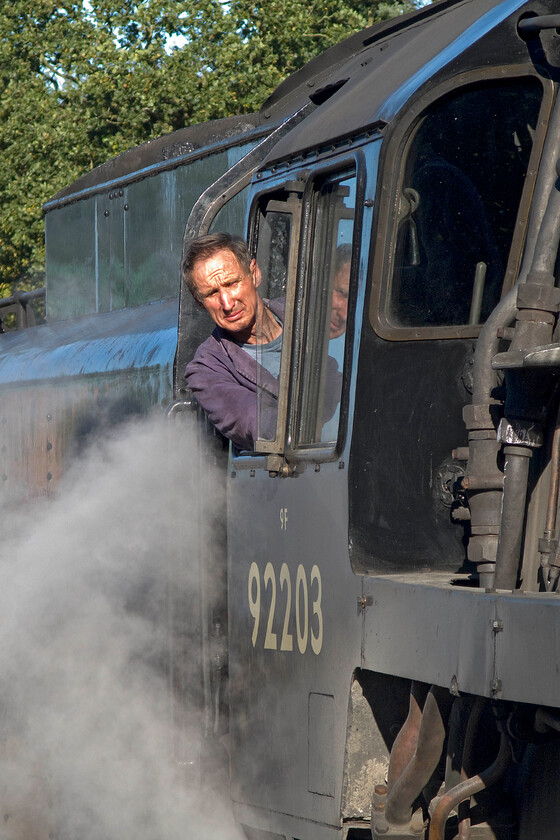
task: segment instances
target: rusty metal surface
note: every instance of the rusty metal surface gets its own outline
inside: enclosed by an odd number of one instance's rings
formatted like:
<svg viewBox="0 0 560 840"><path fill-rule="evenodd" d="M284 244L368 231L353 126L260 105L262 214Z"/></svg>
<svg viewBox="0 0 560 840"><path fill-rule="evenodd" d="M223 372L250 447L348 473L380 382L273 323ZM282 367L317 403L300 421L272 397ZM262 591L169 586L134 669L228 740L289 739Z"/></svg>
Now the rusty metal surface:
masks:
<svg viewBox="0 0 560 840"><path fill-rule="evenodd" d="M376 786L385 782L387 775L389 760L389 754L370 708L357 681L353 681L350 694L341 809L344 820L370 820L372 792Z"/></svg>

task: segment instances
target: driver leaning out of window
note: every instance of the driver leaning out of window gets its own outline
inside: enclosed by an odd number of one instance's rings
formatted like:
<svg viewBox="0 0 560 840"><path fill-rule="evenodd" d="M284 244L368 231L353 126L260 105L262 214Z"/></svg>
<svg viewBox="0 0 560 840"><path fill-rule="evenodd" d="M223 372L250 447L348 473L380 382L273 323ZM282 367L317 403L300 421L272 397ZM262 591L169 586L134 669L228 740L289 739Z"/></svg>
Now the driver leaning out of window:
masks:
<svg viewBox="0 0 560 840"><path fill-rule="evenodd" d="M244 240L226 233L215 233L193 240L187 245L182 262L183 279L197 303L207 311L216 325L210 337L200 346L186 369L187 384L215 427L241 449L252 449L258 436L271 440L275 435L278 399L278 384L284 313L284 300L262 300L257 291L261 281L261 273ZM333 376L341 376L333 369Z"/></svg>

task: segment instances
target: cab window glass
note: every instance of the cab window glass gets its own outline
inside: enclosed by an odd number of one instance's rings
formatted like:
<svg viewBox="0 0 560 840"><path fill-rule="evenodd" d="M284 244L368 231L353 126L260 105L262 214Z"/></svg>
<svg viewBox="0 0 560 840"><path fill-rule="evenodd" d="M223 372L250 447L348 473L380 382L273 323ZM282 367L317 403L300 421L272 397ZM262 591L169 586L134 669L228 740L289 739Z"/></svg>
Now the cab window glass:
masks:
<svg viewBox="0 0 560 840"><path fill-rule="evenodd" d="M354 172L330 177L317 184L313 199L310 252L306 275L302 280L298 296L299 325L295 364L297 388L297 400L293 401L292 424L292 444L294 448L319 444L334 444L337 440L347 315L355 205L356 181Z"/></svg>
<svg viewBox="0 0 560 840"><path fill-rule="evenodd" d="M280 203L272 202L262 211L259 227L259 237L256 257L262 276L260 291L261 296L272 299L284 296L285 291L291 228L291 216Z"/></svg>
<svg viewBox="0 0 560 840"><path fill-rule="evenodd" d="M280 191L262 198L256 214L255 242L254 251L260 273L259 293L277 321L283 325L284 317L286 284L289 270L294 231L299 215L301 200L296 194ZM261 343L245 348L256 360L258 427L258 440L263 441L274 441L277 433L278 399L281 356L286 330L275 341ZM263 449L257 444L256 449Z"/></svg>
<svg viewBox="0 0 560 840"><path fill-rule="evenodd" d="M396 206L393 274L388 299L388 319L397 326L432 326L482 324L499 300L519 203L531 152L542 96L542 87L536 79L526 78L474 86L439 101L425 115L409 144Z"/></svg>

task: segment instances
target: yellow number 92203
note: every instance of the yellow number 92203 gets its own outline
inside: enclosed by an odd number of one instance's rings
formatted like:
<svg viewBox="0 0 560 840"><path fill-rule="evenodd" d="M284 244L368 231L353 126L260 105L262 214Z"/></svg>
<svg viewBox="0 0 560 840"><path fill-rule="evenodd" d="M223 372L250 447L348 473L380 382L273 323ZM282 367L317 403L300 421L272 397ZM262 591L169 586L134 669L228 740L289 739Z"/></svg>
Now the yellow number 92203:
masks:
<svg viewBox="0 0 560 840"><path fill-rule="evenodd" d="M261 636L264 650L294 651L294 645L292 601L294 605L295 619L295 633L298 650L301 654L305 653L309 643L314 654L319 655L323 642L322 583L320 571L317 565L313 565L308 581L304 567L300 564L297 569L294 591L292 587L292 581L290 571L286 563L282 564L277 584L276 572L271 562L267 562L262 576L257 562L252 562L248 578L248 596L249 610L253 619L252 642L253 647L257 646L261 621L262 602L266 601L268 605L268 614L264 628L264 621ZM277 606L281 617L282 627L280 634L275 626L275 618Z"/></svg>

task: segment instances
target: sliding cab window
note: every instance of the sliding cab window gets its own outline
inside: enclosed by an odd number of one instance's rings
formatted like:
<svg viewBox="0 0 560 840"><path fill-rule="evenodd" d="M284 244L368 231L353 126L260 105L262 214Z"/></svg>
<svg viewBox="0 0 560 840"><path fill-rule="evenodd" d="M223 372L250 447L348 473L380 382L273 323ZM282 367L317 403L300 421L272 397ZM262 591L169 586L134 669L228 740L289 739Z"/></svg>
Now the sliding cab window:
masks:
<svg viewBox="0 0 560 840"><path fill-rule="evenodd" d="M281 330L280 335L269 340L265 332L270 327L265 323L257 322L257 328L262 334L262 341L245 349L256 361L255 371L257 392L258 437L254 447L256 452L273 453L283 452L285 433L285 396L289 371L291 340L291 307L287 302L287 278L296 274L297 249L304 182L295 181L288 183L284 189L260 196L253 214L250 243L255 255L260 276L259 295Z"/></svg>
<svg viewBox="0 0 560 840"><path fill-rule="evenodd" d="M289 436L290 449L296 452L308 448L334 448L338 437L342 388L342 374L347 334L348 303L356 197L356 177L353 171L330 175L315 182L311 198L311 210L308 233L306 270L302 272L296 298L297 327L294 344L293 379Z"/></svg>
<svg viewBox="0 0 560 840"><path fill-rule="evenodd" d="M528 77L480 82L450 93L428 107L408 141L393 209L392 230L393 253L389 270L389 282L381 308L388 328L440 328L482 324L500 299L524 186L538 128L543 87L535 77Z"/></svg>
<svg viewBox="0 0 560 840"><path fill-rule="evenodd" d="M281 336L271 341L264 341L248 349L256 360L258 435L254 448L256 453L271 453L297 457L306 450L333 452L339 435L343 364L347 334L348 304L356 195L356 179L354 170L346 169L311 181L291 181L276 193L260 196L252 215L251 248L255 254L261 277L259 293L282 328Z"/></svg>

